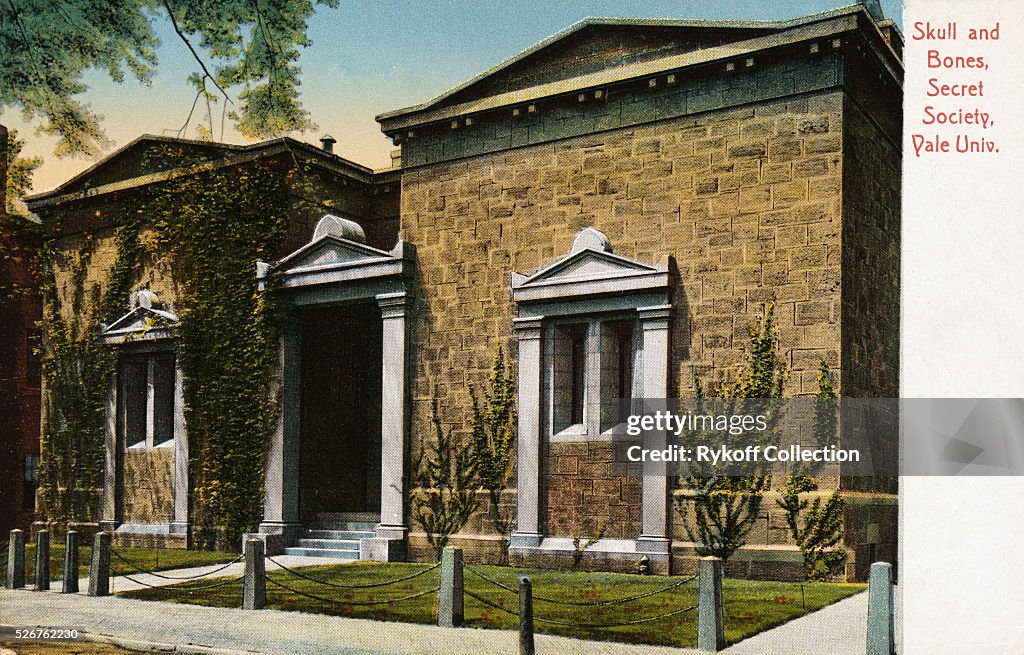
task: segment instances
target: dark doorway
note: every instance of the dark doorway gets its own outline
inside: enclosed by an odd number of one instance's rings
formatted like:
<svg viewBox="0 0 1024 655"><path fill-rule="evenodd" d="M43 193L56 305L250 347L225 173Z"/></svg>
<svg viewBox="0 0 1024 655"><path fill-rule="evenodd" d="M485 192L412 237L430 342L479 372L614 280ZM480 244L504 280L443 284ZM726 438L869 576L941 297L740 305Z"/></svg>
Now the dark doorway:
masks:
<svg viewBox="0 0 1024 655"><path fill-rule="evenodd" d="M375 303L302 309L301 402L300 518L307 524L323 513L380 513L381 449L382 329L381 316Z"/></svg>

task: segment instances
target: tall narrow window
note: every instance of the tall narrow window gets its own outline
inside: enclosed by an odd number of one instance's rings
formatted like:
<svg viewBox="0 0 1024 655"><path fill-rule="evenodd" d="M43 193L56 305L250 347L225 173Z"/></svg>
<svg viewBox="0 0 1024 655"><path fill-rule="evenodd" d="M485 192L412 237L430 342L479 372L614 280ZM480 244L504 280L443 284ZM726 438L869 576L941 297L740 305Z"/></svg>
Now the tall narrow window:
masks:
<svg viewBox="0 0 1024 655"><path fill-rule="evenodd" d="M153 358L150 365L152 372L151 392L153 400L153 431L152 442L154 446L173 440L175 369L173 356L165 355Z"/></svg>
<svg viewBox="0 0 1024 655"><path fill-rule="evenodd" d="M584 420L585 376L586 338L584 326L576 326L571 335L571 396L572 400L571 411L571 424L582 424Z"/></svg>
<svg viewBox="0 0 1024 655"><path fill-rule="evenodd" d="M623 421L624 412L628 413L629 404L621 402L633 398L634 364L637 353L635 320L612 320L603 322L601 326L601 424L600 428L602 432L609 430Z"/></svg>
<svg viewBox="0 0 1024 655"><path fill-rule="evenodd" d="M122 427L126 447L146 445L147 427L148 365L147 359L143 357L133 357L125 360L122 366L122 380L121 385L122 403Z"/></svg>
<svg viewBox="0 0 1024 655"><path fill-rule="evenodd" d="M123 358L121 366L120 401L120 422L126 448L156 446L173 441L174 431L175 365L173 355L162 353L134 355Z"/></svg>
<svg viewBox="0 0 1024 655"><path fill-rule="evenodd" d="M582 430L585 419L586 387L587 324L568 324L554 326L551 331L550 358L552 429L554 433L573 429L578 432Z"/></svg>

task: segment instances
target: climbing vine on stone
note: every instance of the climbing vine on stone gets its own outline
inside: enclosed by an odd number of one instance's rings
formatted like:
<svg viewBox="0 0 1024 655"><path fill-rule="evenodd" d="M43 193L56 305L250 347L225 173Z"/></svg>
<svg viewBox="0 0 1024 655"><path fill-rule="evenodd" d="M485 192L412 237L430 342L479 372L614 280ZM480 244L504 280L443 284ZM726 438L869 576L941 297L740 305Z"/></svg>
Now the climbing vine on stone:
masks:
<svg viewBox="0 0 1024 655"><path fill-rule="evenodd" d="M719 557L725 562L744 544L760 513L765 493L770 489L771 478L768 471L756 467L745 475L723 475L714 470L693 465L681 481L692 493L692 517L686 499L678 497L676 506L688 535L699 555ZM767 400L781 398L787 373L784 363L777 353L777 339L772 305L767 305L762 321L750 330L750 355L746 367L736 366L729 374L705 388L695 374L693 380L698 414L705 414L700 404L704 398L720 399L733 414L765 414L770 434L781 418L775 405ZM695 433L689 437L689 443L699 443L710 436L706 433Z"/></svg>
<svg viewBox="0 0 1024 655"><path fill-rule="evenodd" d="M255 262L274 258L283 243L289 214L296 202L288 174L267 164L258 163L179 177L149 190L139 205L156 232L155 250L167 258L176 285L179 322L178 355L184 378L185 419L188 433L193 501L193 541L200 548L236 548L244 532L254 530L262 514L262 491L267 438L276 417L277 403L272 381L278 346L280 310L270 297L256 291Z"/></svg>
<svg viewBox="0 0 1024 655"><path fill-rule="evenodd" d="M85 283L88 267L96 247L96 239L91 235L83 236L78 244L46 242L41 257L41 293L43 304L43 369L45 380L39 473L40 504L38 514L40 518L63 525L71 521L94 521L99 519L99 497L103 482L105 423L107 393L116 362L115 353L98 341L100 324L116 318L126 298L139 261L138 239L141 221L130 214L115 230L116 257L112 274L105 285ZM57 268L70 271L69 286L58 288Z"/></svg>
<svg viewBox="0 0 1024 655"><path fill-rule="evenodd" d="M516 434L515 390L516 382L501 348L499 348L492 368L489 387L481 401L474 389L470 388L473 420L472 427L472 453L479 485L488 492L489 500L488 517L495 529L502 537L502 564L507 562L512 519L510 507L503 508L500 503L502 493L508 485L514 469L514 449Z"/></svg>
<svg viewBox="0 0 1024 655"><path fill-rule="evenodd" d="M846 553L842 543L845 500L838 488L826 499L818 496L809 501L804 495L818 491L819 485L807 464L797 467L787 479L777 503L785 511L787 524L791 537L801 550L805 578L823 580L840 573L846 561ZM818 385L814 410L814 433L817 448L835 444L837 426L836 397L827 363L823 360L819 364Z"/></svg>

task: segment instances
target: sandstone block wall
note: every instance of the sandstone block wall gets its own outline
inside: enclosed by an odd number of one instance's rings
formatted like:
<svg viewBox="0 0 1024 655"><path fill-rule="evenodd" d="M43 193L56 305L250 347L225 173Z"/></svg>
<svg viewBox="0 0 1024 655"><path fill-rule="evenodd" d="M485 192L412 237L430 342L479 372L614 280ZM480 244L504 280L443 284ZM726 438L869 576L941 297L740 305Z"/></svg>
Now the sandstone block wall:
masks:
<svg viewBox="0 0 1024 655"><path fill-rule="evenodd" d="M143 524L169 524L173 517L173 480L174 454L172 448L147 448L149 449L130 450L124 454L123 464L122 519L124 523Z"/></svg>
<svg viewBox="0 0 1024 655"><path fill-rule="evenodd" d="M841 193L843 104L841 91L830 91L566 140L404 171L402 193L402 237L416 244L419 274L413 336L415 355L411 447L417 452L429 434L431 403L437 398L443 423L464 437L470 418L467 386L483 387L496 347L515 348L509 337L514 308L509 295L508 273L528 273L567 251L575 233L592 225L606 234L619 254L650 263L672 254L679 274L674 282L670 394L687 393L691 363L707 375L743 361L749 330L769 302L774 303L781 350L792 370L787 393L803 394L817 391L816 371L820 358L840 370ZM545 478L557 491L548 490L548 527L561 537L585 533L603 518L578 490L562 496L558 470L570 460L562 453L570 444L551 444Z"/></svg>

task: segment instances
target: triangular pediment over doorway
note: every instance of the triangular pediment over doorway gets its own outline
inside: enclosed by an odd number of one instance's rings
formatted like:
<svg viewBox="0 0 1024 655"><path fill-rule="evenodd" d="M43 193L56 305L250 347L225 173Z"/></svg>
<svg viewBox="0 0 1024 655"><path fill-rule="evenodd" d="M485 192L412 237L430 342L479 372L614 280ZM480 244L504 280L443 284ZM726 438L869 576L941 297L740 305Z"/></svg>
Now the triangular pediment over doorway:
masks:
<svg viewBox="0 0 1024 655"><path fill-rule="evenodd" d="M364 244L363 231L354 221L327 214L321 219L310 242L273 264L257 263L257 278L262 289L273 279L277 286L284 289L330 285L376 278L400 277L404 274L406 263L412 259L413 254L412 247L400 240L390 252Z"/></svg>

